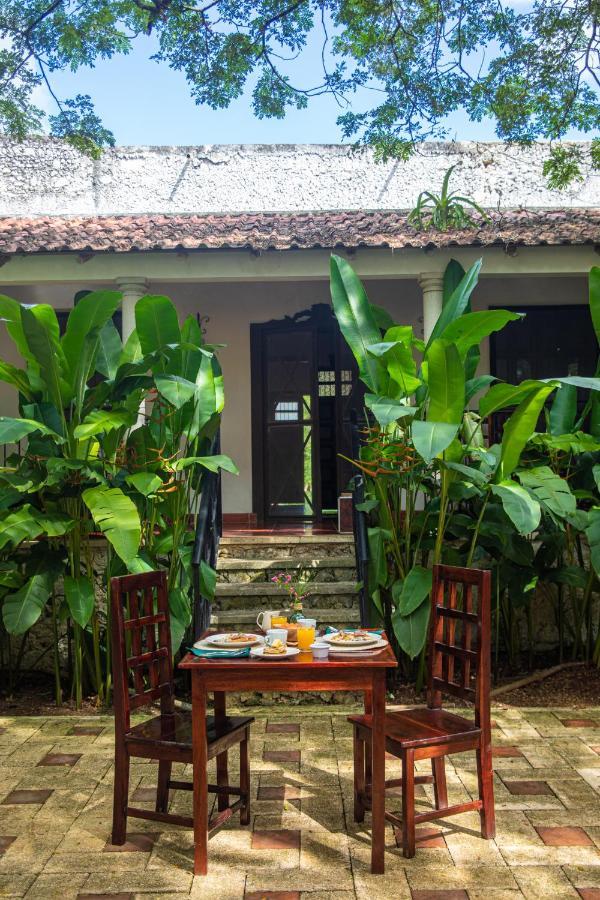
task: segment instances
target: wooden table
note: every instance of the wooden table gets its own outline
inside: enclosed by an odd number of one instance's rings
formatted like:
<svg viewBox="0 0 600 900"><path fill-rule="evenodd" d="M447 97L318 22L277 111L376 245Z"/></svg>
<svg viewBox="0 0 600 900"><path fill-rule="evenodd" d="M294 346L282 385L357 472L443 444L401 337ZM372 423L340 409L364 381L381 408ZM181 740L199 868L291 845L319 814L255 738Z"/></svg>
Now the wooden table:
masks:
<svg viewBox="0 0 600 900"><path fill-rule="evenodd" d="M372 775L372 841L371 872L377 875L384 872L385 813L385 740L384 731L386 670L398 666L390 645L378 651L364 651L360 653L331 656L326 660L314 660L310 651L284 660L265 660L249 658L198 658L189 652L180 663L180 668L189 670L192 684L192 724L193 756L194 873L201 876L207 873L208 833L207 752L206 718L208 693L214 692L216 719L226 716L226 692L273 691L360 691L364 692L365 712L372 715L372 740L371 753ZM217 761L217 782L227 777L227 758Z"/></svg>

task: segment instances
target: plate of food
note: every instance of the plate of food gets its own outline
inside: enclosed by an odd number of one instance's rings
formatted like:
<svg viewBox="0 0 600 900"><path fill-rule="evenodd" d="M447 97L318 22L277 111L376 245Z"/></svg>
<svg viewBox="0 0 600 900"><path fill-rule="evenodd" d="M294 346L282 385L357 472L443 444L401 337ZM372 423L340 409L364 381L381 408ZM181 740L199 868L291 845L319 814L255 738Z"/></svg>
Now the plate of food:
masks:
<svg viewBox="0 0 600 900"><path fill-rule="evenodd" d="M209 644L213 646L230 649L237 648L242 648L255 646L263 643L263 638L255 634L240 632L233 632L229 633L223 633L210 636L206 639Z"/></svg>
<svg viewBox="0 0 600 900"><path fill-rule="evenodd" d="M250 655L256 658L276 660L292 657L298 655L301 651L296 647L292 647L285 644L279 640L275 640L271 645L266 644L254 647L250 650Z"/></svg>
<svg viewBox="0 0 600 900"><path fill-rule="evenodd" d="M370 651L379 651L388 645L388 641L376 635L375 642L362 644L351 644L329 643L330 657L339 654L349 654L362 653L366 654Z"/></svg>
<svg viewBox="0 0 600 900"><path fill-rule="evenodd" d="M358 629L351 631L340 630L332 634L325 635L322 639L328 643L333 647L342 647L355 649L361 647L370 647L376 645L380 640L379 635L363 630Z"/></svg>

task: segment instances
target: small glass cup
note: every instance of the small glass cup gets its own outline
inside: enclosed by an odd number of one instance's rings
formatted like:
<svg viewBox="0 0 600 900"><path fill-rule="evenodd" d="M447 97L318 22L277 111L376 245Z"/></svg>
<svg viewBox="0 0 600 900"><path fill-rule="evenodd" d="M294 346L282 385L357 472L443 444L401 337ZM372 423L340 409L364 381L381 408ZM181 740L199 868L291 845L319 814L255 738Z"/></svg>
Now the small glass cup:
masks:
<svg viewBox="0 0 600 900"><path fill-rule="evenodd" d="M316 624L313 624L314 620L300 620L298 623L298 629L297 633L298 647L301 651L308 651L315 640Z"/></svg>

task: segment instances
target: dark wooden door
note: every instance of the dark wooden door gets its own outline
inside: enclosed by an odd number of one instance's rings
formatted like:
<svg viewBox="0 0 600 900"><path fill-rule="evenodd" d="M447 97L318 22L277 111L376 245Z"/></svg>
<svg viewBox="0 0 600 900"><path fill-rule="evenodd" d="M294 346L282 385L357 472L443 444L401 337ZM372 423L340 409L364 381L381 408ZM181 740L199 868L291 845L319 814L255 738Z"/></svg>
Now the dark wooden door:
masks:
<svg viewBox="0 0 600 900"><path fill-rule="evenodd" d="M339 454L350 455L350 408L356 404L362 406L363 391L359 386L356 364L341 335L329 305L319 304L292 317L251 326L253 421L253 486L254 510L260 520L321 520L336 513L339 493L345 489L351 474L349 464L342 461Z"/></svg>

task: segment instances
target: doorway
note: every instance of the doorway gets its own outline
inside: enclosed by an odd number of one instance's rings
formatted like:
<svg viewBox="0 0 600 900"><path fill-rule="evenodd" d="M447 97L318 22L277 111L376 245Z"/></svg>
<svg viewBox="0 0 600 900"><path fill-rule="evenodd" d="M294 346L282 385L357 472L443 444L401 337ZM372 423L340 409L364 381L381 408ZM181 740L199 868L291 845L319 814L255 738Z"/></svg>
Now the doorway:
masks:
<svg viewBox="0 0 600 900"><path fill-rule="evenodd" d="M320 522L337 514L337 501L340 493L345 490L353 473L351 465L338 455L351 456L351 409L362 410L364 389L359 381L356 363L342 336L331 308L325 304L317 304L308 309L286 318L251 326L252 417L253 423L253 505L259 521L304 521Z"/></svg>

